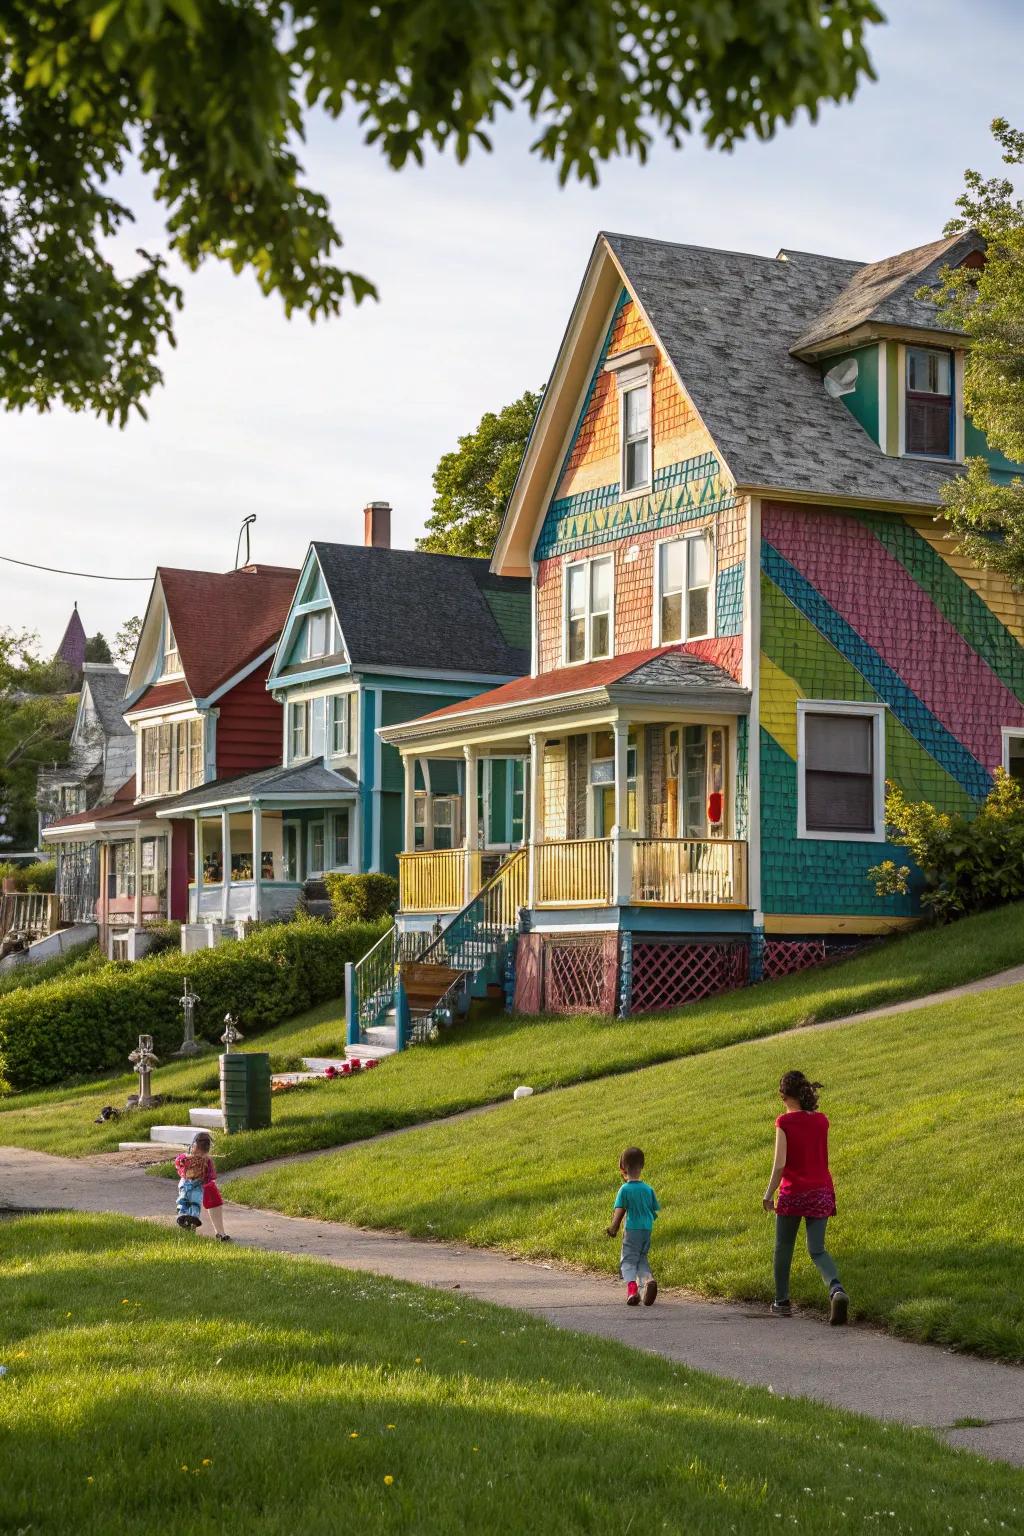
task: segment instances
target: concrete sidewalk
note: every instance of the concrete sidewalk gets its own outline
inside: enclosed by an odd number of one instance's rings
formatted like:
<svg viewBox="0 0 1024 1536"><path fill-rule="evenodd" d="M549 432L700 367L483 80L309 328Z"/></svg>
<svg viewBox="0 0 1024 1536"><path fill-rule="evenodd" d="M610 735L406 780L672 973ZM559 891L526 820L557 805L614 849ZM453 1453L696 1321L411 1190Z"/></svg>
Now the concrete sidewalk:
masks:
<svg viewBox="0 0 1024 1536"><path fill-rule="evenodd" d="M348 1269L369 1271L428 1286L454 1288L491 1303L523 1309L557 1326L609 1338L713 1374L772 1388L778 1395L800 1395L882 1419L935 1428L950 1444L967 1447L985 1456L1024 1465L1024 1369L907 1343L866 1327L832 1330L819 1317L805 1315L786 1321L772 1319L765 1308L703 1301L664 1292L653 1309L626 1309L617 1281L512 1259L496 1252L422 1241L315 1220L298 1219L230 1204L225 1207L227 1228L236 1241L267 1250L319 1258ZM131 1169L109 1169L22 1149L0 1147L0 1175L7 1205L122 1214L170 1225L174 1218L174 1186ZM983 1427L954 1428L963 1419L983 1420ZM609 1265L612 1269L614 1245L609 1244Z"/></svg>

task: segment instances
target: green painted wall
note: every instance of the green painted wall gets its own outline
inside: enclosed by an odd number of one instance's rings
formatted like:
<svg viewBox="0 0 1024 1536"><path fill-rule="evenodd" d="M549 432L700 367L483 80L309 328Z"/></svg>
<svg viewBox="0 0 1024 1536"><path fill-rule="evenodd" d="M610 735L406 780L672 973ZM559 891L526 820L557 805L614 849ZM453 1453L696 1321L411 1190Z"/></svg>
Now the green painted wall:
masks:
<svg viewBox="0 0 1024 1536"><path fill-rule="evenodd" d="M981 457L987 460L992 478L1000 483L1006 483L1015 475L1024 477L1024 464L1016 463L1007 459L999 452L990 448L985 436L973 423L969 417L965 417L964 447L966 457Z"/></svg>
<svg viewBox="0 0 1024 1536"><path fill-rule="evenodd" d="M899 395L901 384L899 369L898 345L895 341L886 345L885 357L886 379L886 436L885 451L893 456L899 453Z"/></svg>
<svg viewBox="0 0 1024 1536"><path fill-rule="evenodd" d="M877 345L869 345L849 352L829 357L823 367L823 375L839 364L849 359L856 359L858 366L858 376L855 390L840 397L842 403L855 417L875 442L879 442L879 349Z"/></svg>

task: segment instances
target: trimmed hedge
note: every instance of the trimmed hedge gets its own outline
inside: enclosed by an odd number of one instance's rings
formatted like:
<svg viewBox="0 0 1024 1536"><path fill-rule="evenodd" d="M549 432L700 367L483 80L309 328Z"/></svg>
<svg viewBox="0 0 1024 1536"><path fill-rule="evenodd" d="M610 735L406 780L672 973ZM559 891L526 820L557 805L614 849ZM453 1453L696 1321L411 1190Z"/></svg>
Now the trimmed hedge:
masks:
<svg viewBox="0 0 1024 1536"><path fill-rule="evenodd" d="M372 922L394 913L399 901L399 882L394 876L377 873L353 874L337 872L326 872L324 877L335 918L344 921Z"/></svg>
<svg viewBox="0 0 1024 1536"><path fill-rule="evenodd" d="M14 1089L37 1088L112 1069L124 1070L139 1033L151 1033L157 1053L163 1057L177 1048L182 1038L182 1015L179 1003L186 975L198 997L196 1031L211 1044L218 1042L226 1012L234 1014L246 1039L344 991L344 963L359 959L382 934L389 923L340 925L298 920L258 930L245 939L188 955L167 954L126 967L110 967L93 975L59 980L0 997L0 1073Z"/></svg>

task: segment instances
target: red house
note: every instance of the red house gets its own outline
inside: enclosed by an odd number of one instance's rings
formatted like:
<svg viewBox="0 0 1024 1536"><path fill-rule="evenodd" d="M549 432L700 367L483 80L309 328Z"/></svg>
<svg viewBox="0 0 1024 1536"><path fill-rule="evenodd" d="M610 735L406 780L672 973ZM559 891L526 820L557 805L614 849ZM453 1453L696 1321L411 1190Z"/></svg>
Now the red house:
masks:
<svg viewBox="0 0 1024 1536"><path fill-rule="evenodd" d="M162 917L189 919L189 886L197 871L192 818L156 817L189 791L280 764L283 732L281 707L266 690L266 677L298 578L297 570L251 564L227 573L158 568L127 683L124 716L135 736L135 774L108 804L52 824L43 835L60 850L94 844L95 918L103 945L116 955L136 952L128 933Z"/></svg>

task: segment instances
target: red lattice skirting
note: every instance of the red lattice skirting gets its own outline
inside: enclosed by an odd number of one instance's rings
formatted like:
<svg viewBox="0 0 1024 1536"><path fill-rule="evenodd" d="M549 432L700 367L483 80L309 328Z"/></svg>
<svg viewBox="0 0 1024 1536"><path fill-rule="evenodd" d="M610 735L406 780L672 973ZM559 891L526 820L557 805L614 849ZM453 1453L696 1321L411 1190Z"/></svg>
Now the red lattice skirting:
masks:
<svg viewBox="0 0 1024 1536"><path fill-rule="evenodd" d="M763 979L770 980L792 974L824 962L826 958L826 948L824 939L789 941L767 938L764 943L763 960Z"/></svg>
<svg viewBox="0 0 1024 1536"><path fill-rule="evenodd" d="M543 1011L558 1014L597 1013L614 1013L617 963L617 934L600 934L595 936L575 935L544 940L543 960Z"/></svg>
<svg viewBox="0 0 1024 1536"><path fill-rule="evenodd" d="M644 1013L684 1005L744 985L748 978L748 947L746 941L738 943L677 943L634 941L631 1013Z"/></svg>

